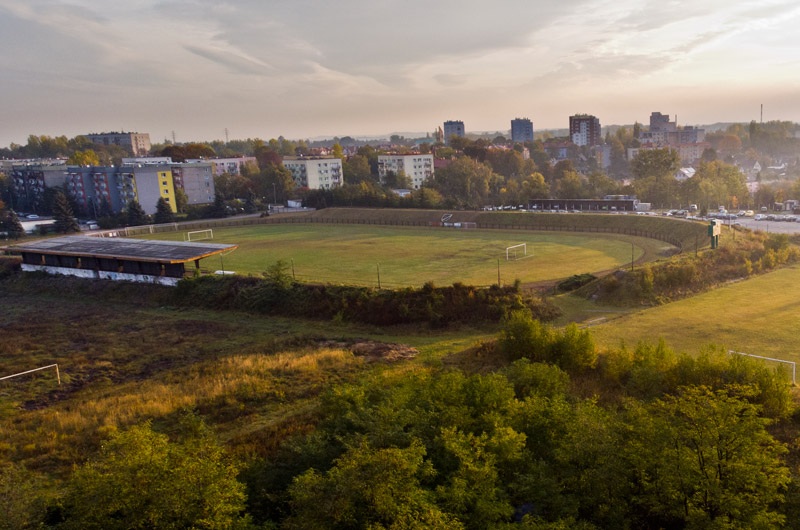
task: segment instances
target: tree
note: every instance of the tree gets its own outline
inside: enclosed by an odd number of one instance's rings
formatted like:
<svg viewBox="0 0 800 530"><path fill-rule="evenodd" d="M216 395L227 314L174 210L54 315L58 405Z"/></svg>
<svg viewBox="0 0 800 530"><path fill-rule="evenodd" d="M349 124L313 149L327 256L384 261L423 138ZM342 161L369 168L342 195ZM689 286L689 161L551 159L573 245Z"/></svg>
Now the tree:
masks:
<svg viewBox="0 0 800 530"><path fill-rule="evenodd" d="M55 219L55 230L60 233L64 234L72 232L79 232L80 228L76 219L75 219L73 211L65 194L59 191L54 195L53 210L53 215Z"/></svg>
<svg viewBox="0 0 800 530"><path fill-rule="evenodd" d="M3 221L3 226L11 239L18 239L25 236L25 230L20 222L16 212L12 210L10 210Z"/></svg>
<svg viewBox="0 0 800 530"><path fill-rule="evenodd" d="M412 199L416 207L430 209L440 207L443 201L443 198L439 192L431 188L425 186L413 191L411 195Z"/></svg>
<svg viewBox="0 0 800 530"><path fill-rule="evenodd" d="M486 156L486 161L491 167L494 172L507 177L518 177L526 173L523 171L524 161L521 154L517 151L505 149L492 149L487 151Z"/></svg>
<svg viewBox="0 0 800 530"><path fill-rule="evenodd" d="M374 180L371 171L369 160L366 156L356 154L352 156L346 161L343 164L343 178L346 183L351 184L357 184L363 181L370 181Z"/></svg>
<svg viewBox="0 0 800 530"><path fill-rule="evenodd" d="M206 216L212 218L223 218L228 216L228 212L223 197L218 191L215 195L215 199L213 204L206 209Z"/></svg>
<svg viewBox="0 0 800 530"><path fill-rule="evenodd" d="M43 482L40 477L27 470L23 467L10 462L3 462L0 466L0 530L16 530L24 528L38 528L40 523L41 515L44 511L41 505L45 499L41 494Z"/></svg>
<svg viewBox="0 0 800 530"><path fill-rule="evenodd" d="M495 175L489 167L468 157L463 157L456 160L447 167L436 173L435 187L449 200L458 203L475 207L483 205L489 193L490 183Z"/></svg>
<svg viewBox="0 0 800 530"><path fill-rule="evenodd" d="M432 494L420 485L421 481L431 478L434 474L431 464L425 461L425 448L417 441L413 441L409 447L376 449L365 443L350 449L336 461L334 466L323 474L312 469L297 477L289 489L293 513L284 526L290 529L358 528L388 529L413 528L453 529L464 528L459 522L441 511L436 505Z"/></svg>
<svg viewBox="0 0 800 530"><path fill-rule="evenodd" d="M411 180L402 169L398 172L388 171L382 184L388 188L393 189L408 189L412 187Z"/></svg>
<svg viewBox="0 0 800 530"><path fill-rule="evenodd" d="M640 150L631 162L631 170L636 179L642 179L652 177L660 178L669 175L673 175L680 167L680 159L677 151L669 148L657 149Z"/></svg>
<svg viewBox="0 0 800 530"><path fill-rule="evenodd" d="M128 226L139 226L149 224L150 221L148 216L137 200L131 200L127 206L127 222Z"/></svg>
<svg viewBox="0 0 800 530"><path fill-rule="evenodd" d="M68 158L67 164L71 165L90 166L96 166L100 165L100 161L96 152L90 148L84 151L76 151Z"/></svg>
<svg viewBox="0 0 800 530"><path fill-rule="evenodd" d="M181 427L189 432L182 442L171 442L167 436L154 431L148 422L116 434L103 446L98 456L75 471L68 484L64 504L65 521L60 527L68 529L107 529L186 528L206 529L229 528L247 528L249 520L240 516L245 506L244 486L236 480L237 468L229 463L222 449L205 426L194 416L182 418Z"/></svg>
<svg viewBox="0 0 800 530"><path fill-rule="evenodd" d="M175 201L176 209L178 213L185 213L188 205L188 197L185 192L182 188L176 187L175 190Z"/></svg>
<svg viewBox="0 0 800 530"><path fill-rule="evenodd" d="M244 207L244 212L250 214L258 212L258 207L256 203L257 199L255 193L251 190L249 190L246 195Z"/></svg>
<svg viewBox="0 0 800 530"><path fill-rule="evenodd" d="M248 192L253 188L256 177L248 178L242 175L227 173L223 173L214 177L215 191L223 196L224 199L229 200L236 198L245 197Z"/></svg>
<svg viewBox="0 0 800 530"><path fill-rule="evenodd" d="M182 145L177 145L173 144L165 147L159 153L160 156L169 157L176 162L184 162L188 159L213 158L216 154L210 145L201 143L190 143Z"/></svg>
<svg viewBox="0 0 800 530"><path fill-rule="evenodd" d="M24 229L15 211L9 211L5 221L5 227L9 237L12 239L18 239L24 237L25 233Z"/></svg>
<svg viewBox="0 0 800 530"><path fill-rule="evenodd" d="M528 200L534 199L549 198L549 187L546 182L545 178L541 173L535 172L521 180L521 184L519 193L521 202L527 204Z"/></svg>
<svg viewBox="0 0 800 530"><path fill-rule="evenodd" d="M568 171L559 179L555 181L555 188L554 197L561 199L580 199L587 198L587 194L585 190L584 180L579 173L572 171Z"/></svg>
<svg viewBox="0 0 800 530"><path fill-rule="evenodd" d="M154 216L154 224L163 224L170 223L174 222L175 217L171 206L164 197L160 197L156 205L156 212Z"/></svg>
<svg viewBox="0 0 800 530"><path fill-rule="evenodd" d="M632 500L651 523L647 527L728 528L779 528L784 518L775 509L783 500L783 491L789 482L789 472L780 459L787 449L772 437L766 429L769 420L759 417L758 407L745 399L749 389L735 386L716 391L701 387L684 387L679 396L668 396L658 401L647 411L630 411L630 439L620 444L626 451L631 469L635 471L638 492Z"/></svg>
<svg viewBox="0 0 800 530"><path fill-rule="evenodd" d="M698 167L694 176L681 184L682 195L687 203L703 204L707 209L723 205L731 205L734 199L749 197L745 175L736 167L716 160L709 162L702 162Z"/></svg>

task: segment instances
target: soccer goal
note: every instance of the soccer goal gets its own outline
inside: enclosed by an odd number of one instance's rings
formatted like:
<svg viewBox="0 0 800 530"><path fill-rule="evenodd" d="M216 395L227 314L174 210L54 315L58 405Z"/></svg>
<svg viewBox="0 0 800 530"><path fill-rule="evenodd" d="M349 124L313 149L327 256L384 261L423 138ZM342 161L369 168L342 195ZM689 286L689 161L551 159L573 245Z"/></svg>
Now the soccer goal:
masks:
<svg viewBox="0 0 800 530"><path fill-rule="evenodd" d="M527 256L527 244L525 243L514 245L506 248L506 259L507 261L519 259Z"/></svg>
<svg viewBox="0 0 800 530"><path fill-rule="evenodd" d="M184 236L184 241L197 241L202 240L213 239L213 229L207 229L205 230L191 231L187 232Z"/></svg>

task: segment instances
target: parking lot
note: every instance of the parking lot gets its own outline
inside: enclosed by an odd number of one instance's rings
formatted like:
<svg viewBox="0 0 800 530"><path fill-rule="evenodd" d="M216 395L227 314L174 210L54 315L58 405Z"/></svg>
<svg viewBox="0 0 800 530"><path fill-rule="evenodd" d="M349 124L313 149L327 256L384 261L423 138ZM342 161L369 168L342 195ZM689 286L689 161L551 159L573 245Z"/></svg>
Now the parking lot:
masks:
<svg viewBox="0 0 800 530"><path fill-rule="evenodd" d="M722 221L725 225L738 223L741 226L753 230L759 230L774 233L800 233L800 222L793 222L769 220L756 220L751 217L740 217L735 220L727 221Z"/></svg>

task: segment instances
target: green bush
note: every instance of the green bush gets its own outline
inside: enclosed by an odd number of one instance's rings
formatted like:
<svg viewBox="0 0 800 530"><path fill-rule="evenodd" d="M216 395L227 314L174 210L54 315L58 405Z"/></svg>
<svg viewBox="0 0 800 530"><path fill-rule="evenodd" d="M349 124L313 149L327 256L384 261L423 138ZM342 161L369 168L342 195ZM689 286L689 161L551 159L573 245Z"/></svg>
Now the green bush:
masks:
<svg viewBox="0 0 800 530"><path fill-rule="evenodd" d="M597 278L593 275L588 273L578 275L574 275L559 283L557 287L560 292L571 292L591 282Z"/></svg>
<svg viewBox="0 0 800 530"><path fill-rule="evenodd" d="M532 396L538 396L552 398L563 396L568 392L570 379L568 374L560 368L548 364L532 362L528 359L524 358L516 361L501 371L513 386L518 399L523 399Z"/></svg>
<svg viewBox="0 0 800 530"><path fill-rule="evenodd" d="M567 371L577 371L593 367L597 359L595 344L588 330L581 330L573 322L560 331L535 319L528 313L518 311L513 313L505 321L499 340L501 350L512 359L526 358L536 362L544 362L554 364Z"/></svg>

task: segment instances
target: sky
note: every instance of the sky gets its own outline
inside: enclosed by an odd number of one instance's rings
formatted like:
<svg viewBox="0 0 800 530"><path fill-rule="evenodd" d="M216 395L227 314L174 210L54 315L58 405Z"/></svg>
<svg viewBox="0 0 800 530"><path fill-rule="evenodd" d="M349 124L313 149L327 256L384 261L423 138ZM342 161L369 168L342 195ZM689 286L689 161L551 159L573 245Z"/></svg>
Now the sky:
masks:
<svg viewBox="0 0 800 530"><path fill-rule="evenodd" d="M536 130L567 127L570 114L587 113L598 117L602 125L648 123L651 111L663 112L683 126L756 120L774 120L800 121L800 4L794 0L739 1L735 0L495 0L335 0L0 0L0 146L26 143L30 134L54 136L120 131L149 133L153 143L174 138L177 142L225 140L251 138L386 137L390 133L432 132L446 120L464 120L467 132L509 130L511 118L530 118Z"/></svg>

